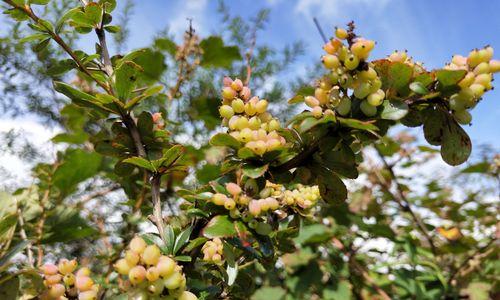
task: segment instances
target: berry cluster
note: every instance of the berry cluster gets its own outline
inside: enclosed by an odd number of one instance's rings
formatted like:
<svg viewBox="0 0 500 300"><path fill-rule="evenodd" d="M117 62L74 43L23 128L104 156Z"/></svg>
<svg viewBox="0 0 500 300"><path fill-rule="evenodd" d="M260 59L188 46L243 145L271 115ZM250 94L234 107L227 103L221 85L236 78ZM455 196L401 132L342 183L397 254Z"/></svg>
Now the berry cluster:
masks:
<svg viewBox="0 0 500 300"><path fill-rule="evenodd" d="M320 198L319 189L317 186L306 186L298 185L292 190L287 190L283 185L271 183L267 181L265 187L258 192L255 186L249 189L255 192L251 195L244 192L242 188L237 184L232 182L226 184L226 190L230 196L222 193L214 193L210 201L216 205L225 207L229 212L231 217L236 218L240 217L246 222L259 217L263 216L269 212L276 212L279 210L283 212L288 209L305 211L311 209L317 202ZM245 184L246 189L252 185L253 180L249 178Z"/></svg>
<svg viewBox="0 0 500 300"><path fill-rule="evenodd" d="M366 61L370 53L373 49L375 45L374 41L365 39L360 37L353 38L345 29L337 28L335 33L336 37L325 44L323 48L327 54L322 57L323 66L331 71L329 75L320 80L314 95L305 97L305 104L312 108L313 116L319 118L324 115L333 115L334 111L343 116L349 114L351 107L351 100L349 96L349 89L352 89L352 95L358 99L362 100L360 107L363 113L367 116L374 116L377 112L377 106L381 105L385 97L385 92L381 90L382 82L372 65ZM343 40L349 39L348 44L344 44Z"/></svg>
<svg viewBox="0 0 500 300"><path fill-rule="evenodd" d="M99 288L90 277L90 270L85 267L80 268L74 275L74 272L77 267L77 261L73 260L61 259L57 265L53 264L46 264L41 267L44 280L43 282L47 290L41 295L41 299L59 299L59 300L78 297L79 300L93 300L98 298Z"/></svg>
<svg viewBox="0 0 500 300"><path fill-rule="evenodd" d="M231 135L236 139L241 142L254 153L260 156L267 152L275 150L282 146L286 143L285 139L276 132L281 128L280 122L271 115L267 110L268 104L267 100L257 98L257 96L251 97L251 92L249 88L243 85L242 81L238 79L233 80L228 77L224 77L224 87L222 91L222 105L219 109L219 113L223 118L223 124L229 127Z"/></svg>
<svg viewBox="0 0 500 300"><path fill-rule="evenodd" d="M148 299L149 295L157 298L190 300L197 299L195 295L185 290L186 284L186 280L185 276L182 272L182 267L177 264L173 259L167 256L161 255L160 249L155 245L147 245L145 241L140 237L134 237L129 244L129 248L125 253L124 258L118 260L114 266L116 271L127 278L126 287L130 295L134 295L132 299Z"/></svg>
<svg viewBox="0 0 500 300"><path fill-rule="evenodd" d="M456 70L464 70L468 72L463 79L458 83L461 89L459 92L451 96L449 100L449 104L455 119L462 124L469 124L472 119L472 115L466 110L474 107L485 92L486 91L492 89L493 73L500 72L500 61L496 60L492 60L493 54L493 48L489 46L479 50L477 49L470 52L468 57L457 55L453 56L452 62L445 67L445 69Z"/></svg>
<svg viewBox="0 0 500 300"><path fill-rule="evenodd" d="M223 247L222 240L219 238L215 238L212 240L210 240L205 243L202 248L203 255L204 255L203 259L204 261L213 262L213 263L218 264L222 263L223 259L222 254L223 256Z"/></svg>

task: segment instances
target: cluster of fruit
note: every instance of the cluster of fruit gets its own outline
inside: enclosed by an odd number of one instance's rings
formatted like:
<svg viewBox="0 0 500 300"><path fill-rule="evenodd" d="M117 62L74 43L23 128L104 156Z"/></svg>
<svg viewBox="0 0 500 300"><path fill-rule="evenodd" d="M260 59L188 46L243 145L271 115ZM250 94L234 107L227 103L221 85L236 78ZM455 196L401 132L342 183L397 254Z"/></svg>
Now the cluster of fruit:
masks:
<svg viewBox="0 0 500 300"><path fill-rule="evenodd" d="M121 275L125 276L128 280L125 285L128 294L134 299L172 299L193 300L198 298L193 294L185 290L186 286L186 279L181 268L172 258L162 255L157 245L149 245L140 237L134 237L129 244L129 249L125 252L125 256L117 261L114 266L116 271Z"/></svg>
<svg viewBox="0 0 500 300"><path fill-rule="evenodd" d="M281 128L280 122L267 112L268 102L263 99L259 99L257 96L251 97L251 92L249 88L243 85L242 81L238 79L233 80L226 76L223 81L224 85L222 92L222 104L219 109L219 113L223 118L223 124L229 127L231 136L242 143L254 153L261 156L267 152L275 150L282 146L286 143L285 139L276 132Z"/></svg>
<svg viewBox="0 0 500 300"><path fill-rule="evenodd" d="M78 297L79 300L93 300L98 298L99 287L90 277L90 270L85 267L80 268L74 275L74 272L77 267L77 261L73 260L61 259L57 265L53 264L46 264L41 267L42 274L44 279L43 283L47 289L40 297L42 299L56 299L60 300Z"/></svg>
<svg viewBox="0 0 500 300"><path fill-rule="evenodd" d="M453 56L452 62L445 67L445 69L456 70L463 70L467 71L466 75L458 84L461 88L459 92L451 96L449 100L449 104L455 118L460 124L469 124L472 119L472 115L466 110L474 107L485 92L492 89L493 74L500 71L500 60L492 60L493 54L493 48L489 46L482 49L476 49L470 52L468 57L457 55Z"/></svg>
<svg viewBox="0 0 500 300"><path fill-rule="evenodd" d="M319 188L316 186L308 186L298 185L292 190L287 190L283 185L271 183L267 181L265 187L253 196L246 194L238 184L230 182L226 184L226 189L230 196L222 193L216 193L212 195L211 202L219 206L223 206L230 212L230 216L234 218L242 217L243 221L249 221L265 214L268 212L275 212L280 209L285 210L288 208L297 208L303 210L307 210L313 207L320 198ZM252 181L250 178L247 182Z"/></svg>
<svg viewBox="0 0 500 300"><path fill-rule="evenodd" d="M352 95L358 99L362 100L360 107L362 112L367 116L374 116L377 112L377 106L381 105L385 97L385 92L381 90L382 82L372 65L366 61L370 53L373 49L375 45L374 41L358 37L351 39L349 34L345 29L337 28L335 33L336 37L325 44L323 48L327 53L322 58L323 65L331 72L328 75L321 79L315 91L314 96L309 96L305 97L305 104L312 108L313 115L318 118L324 115L333 115L334 111L343 116L349 114L351 107L351 100L349 96L349 90L352 90ZM347 44L342 41L350 38Z"/></svg>
<svg viewBox="0 0 500 300"><path fill-rule="evenodd" d="M212 262L218 264L222 263L223 259L223 247L222 240L219 238L215 238L213 239L208 241L203 245L202 250L204 256L203 259L205 261Z"/></svg>

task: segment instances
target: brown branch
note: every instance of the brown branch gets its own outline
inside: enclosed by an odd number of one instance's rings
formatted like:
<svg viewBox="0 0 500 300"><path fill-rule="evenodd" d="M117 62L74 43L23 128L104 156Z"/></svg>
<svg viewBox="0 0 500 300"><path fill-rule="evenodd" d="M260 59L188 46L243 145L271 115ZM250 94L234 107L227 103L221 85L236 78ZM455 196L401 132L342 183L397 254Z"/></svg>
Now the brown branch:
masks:
<svg viewBox="0 0 500 300"><path fill-rule="evenodd" d="M161 239L166 243L166 239L164 229L162 213L161 200L160 192L161 178L161 174L154 174L151 179L151 184L152 190L151 188L153 207L153 213L155 220L156 225L158 229Z"/></svg>
<svg viewBox="0 0 500 300"><path fill-rule="evenodd" d="M369 285L380 295L382 299L387 300L391 300L391 299L387 293L381 288L377 285L375 281L371 278L366 269L362 266L353 258L354 259L350 259L350 262L354 269L358 271Z"/></svg>
<svg viewBox="0 0 500 300"><path fill-rule="evenodd" d="M90 201L96 198L104 196L112 192L120 189L120 186L116 185L111 185L111 186L103 190L96 191L92 193L88 194L84 196L77 202L77 206L81 206L80 207Z"/></svg>
<svg viewBox="0 0 500 300"><path fill-rule="evenodd" d="M417 214L412 210L410 203L405 194L401 185L398 180L393 168L387 161L381 152L377 150L377 152L385 167L388 170L392 180L395 184L397 193L394 193L390 190L391 186L385 179L379 178L381 185L386 192L392 196L395 201L404 211L408 212L425 238L428 242L431 248L432 253L435 255L437 254L437 249L432 238L427 230L426 226Z"/></svg>
<svg viewBox="0 0 500 300"><path fill-rule="evenodd" d="M46 218L46 214L45 203L48 199L50 191L50 189L48 189L44 192L44 196L40 202L41 210L41 215L38 223L37 224L35 231L37 236L37 265L38 267L42 265L43 257L43 248L41 243L43 235L43 229L45 222Z"/></svg>
<svg viewBox="0 0 500 300"><path fill-rule="evenodd" d="M23 241L28 241L27 235L23 225L25 225L24 220L21 209L18 205L17 198L15 200L17 209L18 219L20 231L20 236ZM28 264L33 268L34 268L34 262L32 249L31 244L29 241L26 248L28 260Z"/></svg>

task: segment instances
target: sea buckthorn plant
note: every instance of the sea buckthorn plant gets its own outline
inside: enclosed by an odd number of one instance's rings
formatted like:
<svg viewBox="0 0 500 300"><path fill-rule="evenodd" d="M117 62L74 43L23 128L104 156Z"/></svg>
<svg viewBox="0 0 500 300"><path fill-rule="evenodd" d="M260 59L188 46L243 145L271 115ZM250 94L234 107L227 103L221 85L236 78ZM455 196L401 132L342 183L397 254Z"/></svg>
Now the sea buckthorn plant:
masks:
<svg viewBox="0 0 500 300"><path fill-rule="evenodd" d="M498 157L486 156L479 162L463 168L458 179L479 174L482 189L467 190L467 184L451 187L433 179L413 185L411 179L398 174L402 169L412 173L439 153L443 161L454 167L467 162L473 146L462 125L471 124L471 112L493 87L493 77L500 69L491 46L473 50L466 56L455 55L442 69L429 70L401 50L379 59L369 58L377 43L358 34L352 21L346 28L335 28L332 39L325 40L321 62L324 67L309 84L301 85L284 110L279 104L284 94L277 92L266 93L262 86L274 70L281 70L279 60L291 61L294 51L286 48L283 57L277 59L267 47L258 45L255 38L266 17L265 11L249 23L239 17L232 18L221 6L221 11L233 34L226 40L218 36L200 37L190 24L179 45L166 36L157 37L151 47L112 54L107 42L110 36L121 42L124 32L113 18L116 0L83 1L3 0L4 11L23 32L20 43L30 44L59 97L63 97L58 119L63 130L51 140L62 149L53 162L37 164L33 169L34 184L3 196L0 219L0 299L351 299L482 299L499 294L495 252L498 227L489 197L498 186L490 182L498 178ZM401 133L393 139L386 134L396 126L423 127L424 138L431 146L417 146L414 137ZM95 52L78 51L71 40L77 35L96 36ZM467 196L455 202L452 188ZM369 245L376 240L385 246L376 251ZM362 173L363 181L353 181ZM50 10L58 11L54 20Z"/></svg>

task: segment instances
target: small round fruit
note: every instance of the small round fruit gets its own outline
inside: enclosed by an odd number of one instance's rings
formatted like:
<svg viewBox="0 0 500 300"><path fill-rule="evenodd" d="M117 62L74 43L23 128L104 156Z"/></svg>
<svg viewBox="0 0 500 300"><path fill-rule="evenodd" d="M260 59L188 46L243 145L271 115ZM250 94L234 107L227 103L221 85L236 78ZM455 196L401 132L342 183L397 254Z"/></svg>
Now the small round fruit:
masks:
<svg viewBox="0 0 500 300"><path fill-rule="evenodd" d="M134 266L138 263L140 259L140 255L137 253L133 251L130 250L125 252L125 259L129 265Z"/></svg>
<svg viewBox="0 0 500 300"><path fill-rule="evenodd" d="M235 98L237 93L236 92L235 90L230 87L224 87L222 91L222 95L223 99L227 100L231 100Z"/></svg>
<svg viewBox="0 0 500 300"><path fill-rule="evenodd" d="M228 199L224 204L224 206L227 210L231 210L235 208L236 204L234 200L233 199Z"/></svg>
<svg viewBox="0 0 500 300"><path fill-rule="evenodd" d="M184 291L179 297L178 300L196 300L198 299L196 295L188 291Z"/></svg>
<svg viewBox="0 0 500 300"><path fill-rule="evenodd" d="M172 290L176 289L182 284L183 278L181 273L179 272L174 272L164 279L163 282L164 285L166 289Z"/></svg>
<svg viewBox="0 0 500 300"><path fill-rule="evenodd" d="M143 262L148 265L156 265L158 262L161 255L161 253L159 247L153 244L146 247L141 257Z"/></svg>
<svg viewBox="0 0 500 300"><path fill-rule="evenodd" d="M359 64L359 60L357 56L351 54L347 56L345 61L344 62L345 67L349 70L353 70L357 68Z"/></svg>
<svg viewBox="0 0 500 300"><path fill-rule="evenodd" d="M160 276L158 268L154 266L150 267L149 267L146 272L146 279L151 282L153 282L160 278L158 277Z"/></svg>
<svg viewBox="0 0 500 300"><path fill-rule="evenodd" d="M339 58L335 55L328 54L323 56L322 57L322 61L326 69L333 69L337 68L340 64Z"/></svg>
<svg viewBox="0 0 500 300"><path fill-rule="evenodd" d="M161 280L157 280L157 281L150 283L147 287L148 294L153 295L160 295L162 292L164 288L163 281Z"/></svg>
<svg viewBox="0 0 500 300"><path fill-rule="evenodd" d="M377 108L375 106L371 105L366 101L362 101L360 105L360 108L361 110L366 116L371 117L375 116L377 112Z"/></svg>
<svg viewBox="0 0 500 300"><path fill-rule="evenodd" d="M79 269L76 274L77 277L82 276L90 276L91 272L89 268L87 267L83 267Z"/></svg>
<svg viewBox="0 0 500 300"><path fill-rule="evenodd" d="M258 113L260 114L266 112L268 105L268 101L266 100L259 100L256 105L255 107L257 112Z"/></svg>
<svg viewBox="0 0 500 300"><path fill-rule="evenodd" d="M234 111L232 107L228 105L223 105L219 108L219 112L222 117L229 119L234 115Z"/></svg>
<svg viewBox="0 0 500 300"><path fill-rule="evenodd" d="M235 113L240 113L244 112L244 105L245 105L242 99L236 99L231 102L231 106Z"/></svg>
<svg viewBox="0 0 500 300"><path fill-rule="evenodd" d="M147 245L146 243L141 237L137 236L130 241L129 248L133 251L139 254L140 254L143 252Z"/></svg>
<svg viewBox="0 0 500 300"><path fill-rule="evenodd" d="M348 33L345 29L338 27L335 31L335 35L337 38L342 40L347 38L348 37Z"/></svg>
<svg viewBox="0 0 500 300"><path fill-rule="evenodd" d="M321 118L323 114L323 111L321 107L319 106L317 106L312 109L312 115L316 118Z"/></svg>
<svg viewBox="0 0 500 300"><path fill-rule="evenodd" d="M313 108L320 105L320 101L314 97L312 96L306 96L304 99L305 104L310 107Z"/></svg>
<svg viewBox="0 0 500 300"><path fill-rule="evenodd" d="M45 264L40 268L42 272L46 275L54 275L58 273L58 267L56 265L52 264Z"/></svg>
<svg viewBox="0 0 500 300"><path fill-rule="evenodd" d="M128 275L129 272L132 267L128 262L127 260L122 258L123 259L119 259L114 265L115 270L120 274L123 275Z"/></svg>
<svg viewBox="0 0 500 300"><path fill-rule="evenodd" d="M338 106L335 108L338 113L343 116L345 116L350 113L351 107L351 101L349 97L343 97L340 102Z"/></svg>
<svg viewBox="0 0 500 300"><path fill-rule="evenodd" d="M381 105L384 99L384 98L381 94L377 93L372 93L374 94L370 94L367 98L367 102L371 105L373 106L377 106Z"/></svg>
<svg viewBox="0 0 500 300"><path fill-rule="evenodd" d="M91 290L94 284L93 280L90 277L86 276L76 276L75 286L80 292L82 291L86 291Z"/></svg>
<svg viewBox="0 0 500 300"><path fill-rule="evenodd" d="M235 183L231 182L227 183L226 184L226 189L231 195L235 196L240 194L241 192L242 191L240 186Z"/></svg>
<svg viewBox="0 0 500 300"><path fill-rule="evenodd" d="M65 286L62 284L58 284L60 283L50 286L48 293L51 298L56 299L63 296L65 292Z"/></svg>
<svg viewBox="0 0 500 300"><path fill-rule="evenodd" d="M130 271L128 275L129 281L134 285L138 284L142 282L143 282L146 277L147 272L145 268L143 266L139 265L134 267L130 270Z"/></svg>
<svg viewBox="0 0 500 300"><path fill-rule="evenodd" d="M70 273L68 274L67 274L63 277L63 281L66 286L70 287L74 285L76 280L76 278L74 274Z"/></svg>
<svg viewBox="0 0 500 300"><path fill-rule="evenodd" d="M174 272L176 264L174 260L169 257L165 256L162 256L156 266L160 276L164 278L168 276Z"/></svg>
<svg viewBox="0 0 500 300"><path fill-rule="evenodd" d="M56 274L54 275L49 275L45 276L45 282L49 285L51 285L56 284L61 282L62 278L63 278L61 274Z"/></svg>
<svg viewBox="0 0 500 300"><path fill-rule="evenodd" d="M77 262L75 259L71 260L66 259L62 259L59 261L58 268L60 273L64 275L71 273L75 270L77 266Z"/></svg>
<svg viewBox="0 0 500 300"><path fill-rule="evenodd" d="M97 291L93 290L88 290L90 291L86 291L78 294L78 300L96 300L97 298Z"/></svg>

